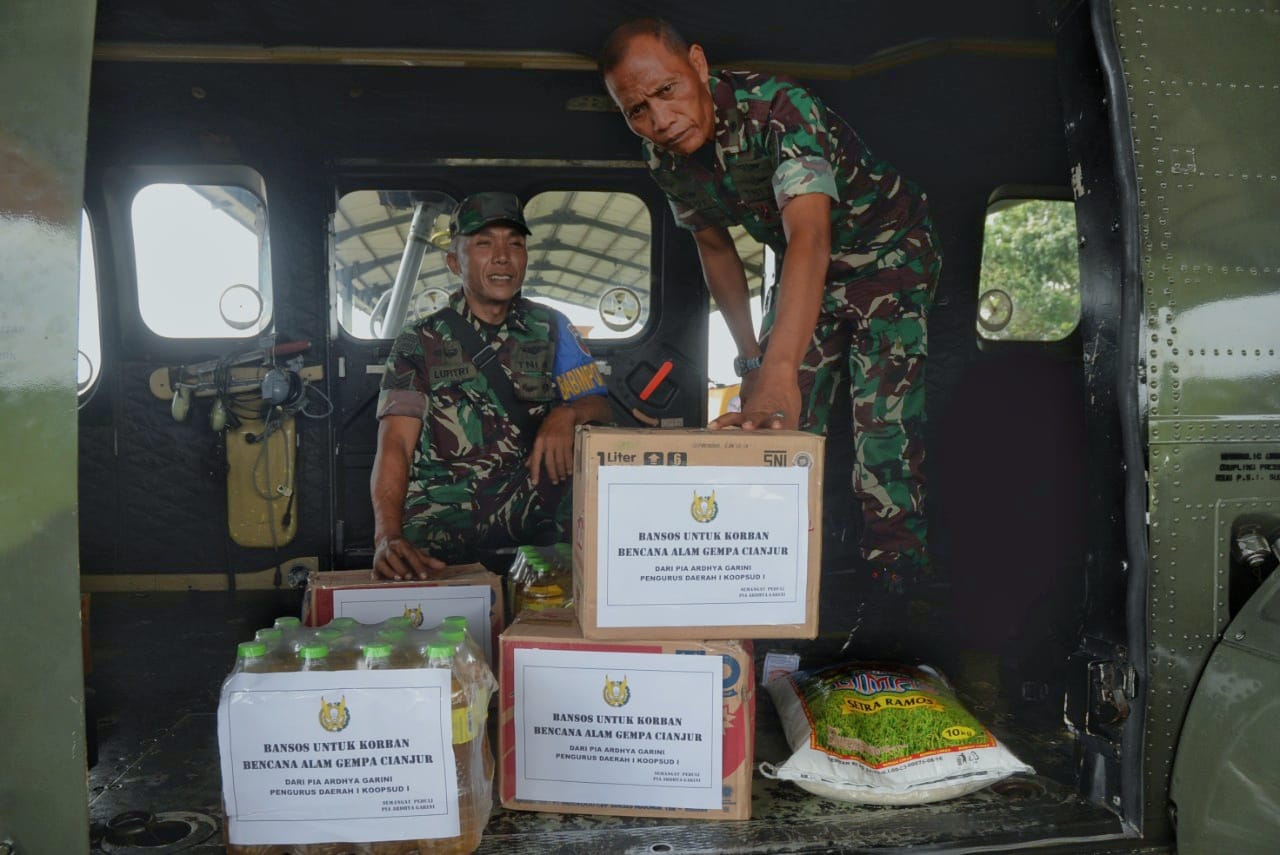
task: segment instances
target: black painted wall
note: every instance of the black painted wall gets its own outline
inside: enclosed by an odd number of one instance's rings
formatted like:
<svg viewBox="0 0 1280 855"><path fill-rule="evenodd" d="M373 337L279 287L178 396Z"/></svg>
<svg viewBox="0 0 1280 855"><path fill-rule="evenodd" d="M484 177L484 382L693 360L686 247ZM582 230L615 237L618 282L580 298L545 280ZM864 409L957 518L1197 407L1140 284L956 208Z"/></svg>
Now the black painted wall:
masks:
<svg viewBox="0 0 1280 855"><path fill-rule="evenodd" d="M232 546L225 532L225 498L213 436L199 422L178 426L145 386L154 367L220 355L226 346L160 340L140 328L127 283L128 265L111 258L112 247L128 247L127 204L105 190L118 169L135 165L225 163L250 165L265 178L271 226L277 332L313 341L309 362L329 360L326 232L338 174L356 167L412 174L417 164L443 157L635 158L638 147L616 114L567 112L566 99L603 91L590 73L100 62L94 64L87 202L98 230L104 313L104 372L101 387L82 413L81 456L82 563L85 572L219 572L256 569L299 554L330 558L334 505L365 500L360 477L343 478L348 496L336 497L330 464L335 428L324 421L303 423L298 537L277 556ZM983 219L988 197L1000 184L1068 185L1068 167L1054 60L950 53L847 81L815 81L812 87L853 124L872 147L927 189L945 252L943 279L930 327L929 442L934 555L968 644L1042 655L1045 634L1069 633L1081 598L1083 411L1079 357L1034 347L980 350L973 330ZM333 19L297 4L217 2L177 14L157 3L106 3L99 14L99 41L153 40L519 48L589 51L610 23L640 8L634 3L513 5L507 20L451 3L451 15L419 21L413 11L393 26L388 5L372 3L368 19ZM827 18L784 21L764 3L753 22L660 2L689 36L701 36L712 58L747 57L854 64L877 50L928 36L1049 40L1049 29L1019 2L977 12L934 3L900 17L901 4L826 4ZM838 512L828 509L827 567L841 580L825 592L824 629L842 622L866 591L851 568L852 538ZM661 270L685 283L698 280L687 236L675 235ZM668 345L687 347L699 333L683 328ZM830 479L839 483L848 458L836 453Z"/></svg>

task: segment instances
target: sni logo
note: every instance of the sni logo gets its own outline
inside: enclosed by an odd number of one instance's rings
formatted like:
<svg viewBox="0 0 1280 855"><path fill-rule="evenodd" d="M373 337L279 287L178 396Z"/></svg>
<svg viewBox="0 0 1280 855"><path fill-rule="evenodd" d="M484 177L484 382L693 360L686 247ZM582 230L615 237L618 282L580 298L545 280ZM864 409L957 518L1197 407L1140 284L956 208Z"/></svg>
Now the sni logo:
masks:
<svg viewBox="0 0 1280 855"><path fill-rule="evenodd" d="M787 452L784 450L770 450L766 449L763 453L763 461L766 466L777 467L785 467L787 464Z"/></svg>

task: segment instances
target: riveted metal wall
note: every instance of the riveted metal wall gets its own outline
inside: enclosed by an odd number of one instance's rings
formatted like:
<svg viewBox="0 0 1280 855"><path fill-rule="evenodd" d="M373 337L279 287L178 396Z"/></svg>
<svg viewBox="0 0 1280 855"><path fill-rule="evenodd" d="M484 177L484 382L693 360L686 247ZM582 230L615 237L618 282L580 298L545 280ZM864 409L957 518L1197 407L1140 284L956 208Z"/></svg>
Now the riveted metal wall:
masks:
<svg viewBox="0 0 1280 855"><path fill-rule="evenodd" d="M1142 335L1149 446L1148 716L1144 744L1147 830L1167 823L1168 786L1174 752L1191 694L1228 617L1229 540L1232 522L1240 513L1280 507L1280 358L1276 351L1276 322L1280 315L1280 147L1275 143L1280 113L1280 7L1276 2L1200 3L1126 2L1113 2L1115 32L1127 89L1139 205L1139 247L1145 307Z"/></svg>

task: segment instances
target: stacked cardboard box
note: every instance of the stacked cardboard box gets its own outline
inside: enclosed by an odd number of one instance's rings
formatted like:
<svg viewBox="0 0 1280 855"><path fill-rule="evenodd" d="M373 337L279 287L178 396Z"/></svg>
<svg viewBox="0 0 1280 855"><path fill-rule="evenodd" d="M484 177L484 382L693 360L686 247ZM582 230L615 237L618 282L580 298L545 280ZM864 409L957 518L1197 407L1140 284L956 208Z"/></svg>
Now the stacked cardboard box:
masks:
<svg viewBox="0 0 1280 855"><path fill-rule="evenodd" d="M754 736L754 678L750 642L736 639L817 637L823 438L796 432L580 429L575 448L573 546L575 612L524 614L501 636L500 741L501 802L508 808L567 812L736 819L749 819Z"/></svg>
<svg viewBox="0 0 1280 855"><path fill-rule="evenodd" d="M670 816L730 820L750 818L753 756L755 684L750 641L614 641L585 639L572 610L523 613L502 636L499 723L501 798L504 806L513 809L632 816Z"/></svg>
<svg viewBox="0 0 1280 855"><path fill-rule="evenodd" d="M451 565L431 580L394 581L373 579L370 570L311 572L304 597L303 622L308 626L322 626L335 618L352 617L364 624L377 623L390 617L407 616L414 627L437 626L445 616L462 615L468 618L468 631L485 654L486 662L494 666L498 639L504 625L503 587L501 579L479 564Z"/></svg>
<svg viewBox="0 0 1280 855"><path fill-rule="evenodd" d="M628 430L593 427L579 430L575 451L573 537L575 598L584 635L589 638L731 639L736 638L816 638L821 548L823 438L805 433L770 431Z"/></svg>

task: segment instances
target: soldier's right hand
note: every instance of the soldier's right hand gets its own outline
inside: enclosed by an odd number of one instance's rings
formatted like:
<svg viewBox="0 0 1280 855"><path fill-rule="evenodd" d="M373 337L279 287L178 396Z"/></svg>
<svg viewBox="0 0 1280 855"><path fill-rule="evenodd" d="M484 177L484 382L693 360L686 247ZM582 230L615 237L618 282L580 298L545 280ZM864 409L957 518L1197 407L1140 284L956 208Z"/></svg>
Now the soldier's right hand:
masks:
<svg viewBox="0 0 1280 855"><path fill-rule="evenodd" d="M389 536L379 541L375 549L373 564L373 577L390 579L399 581L416 579L423 580L428 579L433 574L443 570L447 566L444 562L415 547L401 536Z"/></svg>

